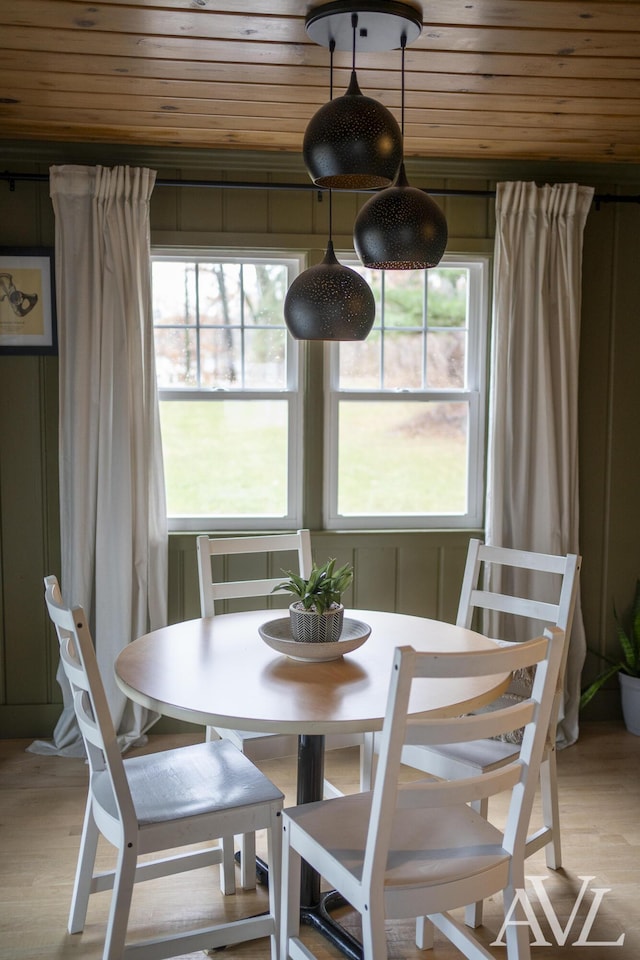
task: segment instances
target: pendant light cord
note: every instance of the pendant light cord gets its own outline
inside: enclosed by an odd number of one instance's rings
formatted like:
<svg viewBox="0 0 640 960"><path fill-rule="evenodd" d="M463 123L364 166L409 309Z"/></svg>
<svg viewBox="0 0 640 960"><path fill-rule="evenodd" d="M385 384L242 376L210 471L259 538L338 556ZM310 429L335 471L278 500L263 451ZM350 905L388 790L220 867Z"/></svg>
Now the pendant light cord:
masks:
<svg viewBox="0 0 640 960"><path fill-rule="evenodd" d="M336 43L335 39L332 38L329 43L330 61L330 100L333 100L333 80L334 58L334 54Z"/></svg>
<svg viewBox="0 0 640 960"><path fill-rule="evenodd" d="M330 59L330 100L333 100L333 82L334 60L334 53L336 44L335 39L332 38L329 43ZM332 247L332 190L329 188L328 192L329 196L329 205L328 226L329 242Z"/></svg>
<svg viewBox="0 0 640 960"><path fill-rule="evenodd" d="M328 189L329 199L328 229L329 239L330 244L333 244L332 233L332 192L331 188Z"/></svg>
<svg viewBox="0 0 640 960"><path fill-rule="evenodd" d="M401 38L401 132L404 140L404 127L405 105L405 52L407 40L406 32L403 31Z"/></svg>
<svg viewBox="0 0 640 960"><path fill-rule="evenodd" d="M358 13L353 13L351 18L352 28L352 72L355 72L356 56L356 31L358 23Z"/></svg>

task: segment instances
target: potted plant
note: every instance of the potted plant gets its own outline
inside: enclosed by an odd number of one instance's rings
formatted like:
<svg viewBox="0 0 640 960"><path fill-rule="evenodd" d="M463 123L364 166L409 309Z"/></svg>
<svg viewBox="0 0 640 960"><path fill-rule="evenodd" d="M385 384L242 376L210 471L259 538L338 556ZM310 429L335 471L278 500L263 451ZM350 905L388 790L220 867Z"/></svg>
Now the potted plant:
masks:
<svg viewBox="0 0 640 960"><path fill-rule="evenodd" d="M341 601L342 595L353 580L353 567L348 563L335 570L335 557L320 566L313 564L310 576L306 579L290 571L285 571L287 578L275 587L273 591L286 591L298 598L289 605L292 638L302 642L325 642L338 640L342 631L344 612L344 607Z"/></svg>
<svg viewBox="0 0 640 960"><path fill-rule="evenodd" d="M632 733L640 736L640 578L636 584L629 631L625 629L614 608L621 656L616 659L601 654L597 654L607 665L601 672L582 692L580 706L584 707L605 683L610 678L617 673L620 681L622 711L626 727Z"/></svg>

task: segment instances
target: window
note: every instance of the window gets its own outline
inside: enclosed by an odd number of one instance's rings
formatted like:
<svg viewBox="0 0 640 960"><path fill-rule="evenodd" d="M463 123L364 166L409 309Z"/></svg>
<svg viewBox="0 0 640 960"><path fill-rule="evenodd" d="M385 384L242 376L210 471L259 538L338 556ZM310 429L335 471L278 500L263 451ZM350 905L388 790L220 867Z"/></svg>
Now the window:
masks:
<svg viewBox="0 0 640 960"><path fill-rule="evenodd" d="M283 297L302 264L302 257L284 253L225 253L166 249L153 251L152 268L156 359L170 529L296 529L306 516L319 516L322 508L326 529L341 529L482 526L483 516L485 371L489 257L447 254L439 266L426 271L372 271L340 257L364 275L376 298L376 324L365 342L299 345L288 335L283 317ZM304 399L299 366L302 355L312 364ZM323 403L325 440L323 453L317 449ZM304 450L307 454L304 514L302 498ZM325 471L311 469L321 453Z"/></svg>
<svg viewBox="0 0 640 960"><path fill-rule="evenodd" d="M327 528L481 526L484 455L485 356L488 258L447 255L438 267L425 271L371 271L351 263L370 283L376 298L376 324L366 341L328 345L326 370L325 519Z"/></svg>
<svg viewBox="0 0 640 960"><path fill-rule="evenodd" d="M283 301L289 285L300 268L300 259L269 254L263 257L231 256L163 250L152 255L153 303L156 361L170 529L196 529L214 526L219 529L238 527L271 528L300 526L301 513L301 399L298 387L298 349L287 333L283 318Z"/></svg>

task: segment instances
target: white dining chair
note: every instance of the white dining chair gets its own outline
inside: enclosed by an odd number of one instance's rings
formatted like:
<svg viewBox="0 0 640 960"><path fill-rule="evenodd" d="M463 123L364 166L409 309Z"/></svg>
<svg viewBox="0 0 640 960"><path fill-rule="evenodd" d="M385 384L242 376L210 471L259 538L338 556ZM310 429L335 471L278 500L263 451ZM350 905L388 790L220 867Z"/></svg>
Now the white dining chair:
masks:
<svg viewBox="0 0 640 960"><path fill-rule="evenodd" d="M245 601L270 596L273 590L283 580L283 570L292 569L306 579L311 574L312 560L310 533L308 529L302 529L292 534L280 534L239 537L211 537L203 535L197 537L197 554L201 612L201 617L212 617L217 613L221 601L243 600L242 609L248 608ZM297 736L208 727L207 739L217 736L230 741L255 762L298 753ZM362 736L335 735L326 738L326 749L344 747L357 744L361 746L361 782L370 780L372 743L364 750ZM255 859L255 845L252 837L246 835L241 841L241 864L248 872ZM337 796L341 793L329 780L324 780L324 796ZM280 555L282 559L274 576L267 575L274 572L268 565L273 562L272 554ZM236 579L233 561L240 557L242 561L238 569L243 571L243 579ZM243 885L251 885L251 877L243 871ZM251 559L255 576L252 580L246 574L251 572ZM286 608L282 615L288 616Z"/></svg>
<svg viewBox="0 0 640 960"><path fill-rule="evenodd" d="M532 632L547 624L561 628L565 636L565 646L540 771L540 785L542 805L542 826L529 835L526 849L527 857L545 846L546 864L552 869L561 868L561 841L556 759L556 732L563 694L564 677L582 557L574 554L559 556L487 545L473 538L469 545L456 623L470 629L481 614L491 612L527 619L524 626ZM511 762L518 753L518 745L499 739L483 739L464 743L406 747L403 753L403 762L422 771L447 779L485 772ZM504 699L510 703L526 695L530 677L522 676L515 679ZM482 922L482 903L469 904L466 917L468 925L477 926ZM482 632L497 637L491 623L481 621L477 626ZM484 817L488 816L488 798L478 801L477 808ZM537 588L545 591L544 598L534 596L537 574L545 575L538 578ZM491 573L497 582L487 590L484 583ZM501 634L499 639L505 641L509 638Z"/></svg>
<svg viewBox="0 0 640 960"><path fill-rule="evenodd" d="M68 925L69 934L80 933L84 927L90 894L112 889L102 960L126 960L127 956L155 960L270 936L272 960L277 960L277 926L279 890L275 882L269 886L269 909L265 914L173 932L151 939L126 941L134 883L219 864L221 890L225 895L235 893L233 835L265 828L274 881L277 877L281 843L280 816L284 795L250 761L226 741L209 742L123 759L121 755L83 608L64 606L55 575L44 580L46 605L59 640L61 662L71 687L75 712L84 742L89 764L89 789ZM94 872L99 833L118 850L116 868L105 872ZM140 860L141 856L169 851L169 856ZM176 855L175 849L190 845L188 850Z"/></svg>
<svg viewBox="0 0 640 960"><path fill-rule="evenodd" d="M283 578L283 569L292 569L306 579L311 572L312 560L310 533L306 528L295 533L239 537L209 537L203 534L196 539L201 617L211 617L215 615L222 601L261 598L268 597ZM260 760L295 754L297 750L297 737L293 735L268 734L221 728L207 728L207 737L217 736L229 740L254 760ZM273 576L265 576L270 554L286 555ZM242 557L243 580L234 578L234 561ZM249 555L253 556L256 575L252 580L246 573L251 570ZM247 609L247 604L243 603L243 609Z"/></svg>
<svg viewBox="0 0 640 960"><path fill-rule="evenodd" d="M400 646L395 652L373 791L287 808L283 813L283 858L280 937L281 960L309 960L314 955L300 937L299 911L301 859L306 862L360 914L365 960L387 960L385 921L416 918L416 943L421 949L433 945L433 924L472 960L490 956L479 944L473 931L449 911L502 892L506 919L509 915L517 890L523 889L526 834L562 657L563 631L552 628L535 640L473 653L427 653ZM526 668L536 665L534 684L527 700L488 712L452 718L408 718L411 688L423 678L438 678L444 684L460 678L498 675ZM399 783L403 745L462 743L503 734L524 726L524 738L513 760L501 768L454 780L424 779ZM500 830L470 807L472 801L511 790L506 826ZM528 926L506 925L507 960L529 960Z"/></svg>

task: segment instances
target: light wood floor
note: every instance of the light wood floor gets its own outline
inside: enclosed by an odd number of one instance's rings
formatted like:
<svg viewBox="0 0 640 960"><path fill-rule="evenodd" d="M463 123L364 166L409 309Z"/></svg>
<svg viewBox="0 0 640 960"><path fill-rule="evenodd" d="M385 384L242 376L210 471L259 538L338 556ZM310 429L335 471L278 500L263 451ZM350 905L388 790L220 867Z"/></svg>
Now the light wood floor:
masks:
<svg viewBox="0 0 640 960"><path fill-rule="evenodd" d="M563 827L563 871L547 871L542 853L528 860L527 875L546 877L545 886L562 927L566 929L583 877L593 877L564 945L559 947L535 895L531 901L551 946L533 946L532 956L541 960L636 960L640 955L640 740L614 724L584 724L579 743L559 754ZM108 892L93 896L84 933L68 936L66 925L85 797L87 769L82 761L41 757L25 752L28 741L0 741L0 960L72 960L99 960L109 897ZM205 872L141 884L137 889L130 923L136 935L149 936L165 923L168 915L178 916L173 929L200 916L205 922L212 908L219 916L260 910L265 901L265 891L220 898L215 867L208 877ZM388 923L389 958L450 960L461 955L437 933L434 951L422 955L414 946L412 923ZM327 761L327 775L346 790L356 788L356 752L350 749L330 752ZM623 946L574 946L593 898L593 888L611 888L603 897L588 941L614 941L625 933ZM264 762L263 769L293 800L294 760ZM487 902L481 937L487 947L496 936L502 923L501 900ZM224 950L227 960L269 960L267 940ZM340 955L308 927L303 936L322 960ZM154 750L193 741L196 737L155 737L146 749ZM351 910L342 912L344 923L357 933L357 918ZM98 853L105 866L111 862L111 849L105 844ZM507 954L503 947L490 947L498 960ZM502 815L499 802L491 808L496 817ZM190 960L205 960L203 953L190 955Z"/></svg>

